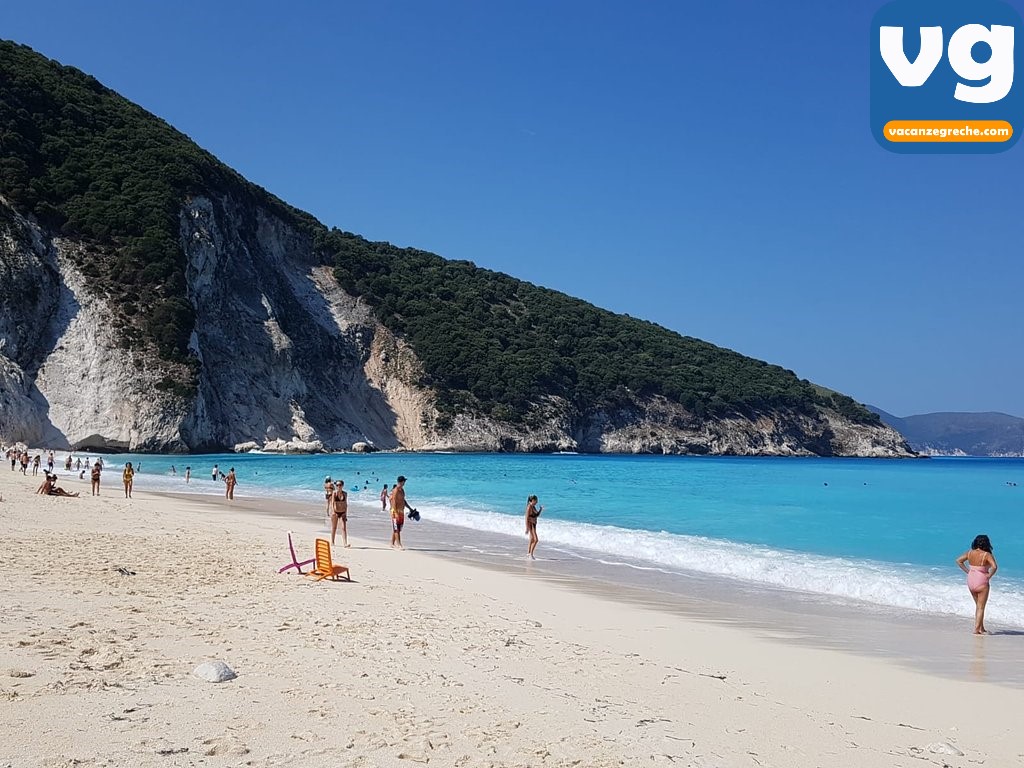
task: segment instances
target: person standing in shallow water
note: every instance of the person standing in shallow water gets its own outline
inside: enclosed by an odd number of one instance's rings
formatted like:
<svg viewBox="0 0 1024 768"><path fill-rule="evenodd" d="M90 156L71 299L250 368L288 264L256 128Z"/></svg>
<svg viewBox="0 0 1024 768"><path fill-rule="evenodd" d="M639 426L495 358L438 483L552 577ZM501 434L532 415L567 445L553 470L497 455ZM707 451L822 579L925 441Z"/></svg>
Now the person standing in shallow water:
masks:
<svg viewBox="0 0 1024 768"><path fill-rule="evenodd" d="M967 585L976 605L974 634L988 634L984 624L984 616L990 589L989 582L999 568L992 552L992 547L988 536L983 534L975 537L970 550L966 552L957 559L957 564L967 575Z"/></svg>
<svg viewBox="0 0 1024 768"><path fill-rule="evenodd" d="M537 521L543 509L543 506L538 506L538 498L535 494L528 497L525 514L526 532L529 538L528 555L530 559L536 559L534 553L539 540L537 534Z"/></svg>
<svg viewBox="0 0 1024 768"><path fill-rule="evenodd" d="M389 492L388 490L389 486L385 483L380 494L380 499L382 506L382 512L387 512Z"/></svg>

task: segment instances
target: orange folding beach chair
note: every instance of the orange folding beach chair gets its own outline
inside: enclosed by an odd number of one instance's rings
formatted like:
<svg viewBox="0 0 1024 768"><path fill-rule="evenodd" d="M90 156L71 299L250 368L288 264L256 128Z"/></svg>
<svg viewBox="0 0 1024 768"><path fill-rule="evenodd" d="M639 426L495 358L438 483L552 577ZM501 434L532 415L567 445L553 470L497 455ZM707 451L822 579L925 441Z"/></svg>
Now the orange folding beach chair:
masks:
<svg viewBox="0 0 1024 768"><path fill-rule="evenodd" d="M332 564L330 544L327 540L317 538L315 544L316 564L314 569L305 575L317 577L317 582L324 579L339 580L341 573L345 575L346 580L351 581L351 576L348 567Z"/></svg>

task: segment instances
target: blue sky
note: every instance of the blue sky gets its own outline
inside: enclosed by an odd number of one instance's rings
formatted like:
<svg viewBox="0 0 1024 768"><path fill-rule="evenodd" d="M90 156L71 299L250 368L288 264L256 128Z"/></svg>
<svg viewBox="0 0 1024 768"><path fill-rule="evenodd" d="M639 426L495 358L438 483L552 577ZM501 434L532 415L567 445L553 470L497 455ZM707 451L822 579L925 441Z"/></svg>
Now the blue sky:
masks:
<svg viewBox="0 0 1024 768"><path fill-rule="evenodd" d="M35 1L0 5L0 34L89 73L172 124L247 177L331 226L477 263L780 365L898 415L944 410L997 410L1024 416L1024 320L1023 316L1024 146L989 156L902 156L881 150L869 131L868 32L875 2L493 2L92 3Z"/></svg>

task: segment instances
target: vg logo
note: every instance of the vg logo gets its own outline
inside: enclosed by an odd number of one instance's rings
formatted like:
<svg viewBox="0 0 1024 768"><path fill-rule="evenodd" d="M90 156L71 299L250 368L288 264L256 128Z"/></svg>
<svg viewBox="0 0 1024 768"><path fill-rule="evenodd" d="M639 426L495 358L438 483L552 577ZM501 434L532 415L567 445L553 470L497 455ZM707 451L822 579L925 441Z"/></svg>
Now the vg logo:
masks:
<svg viewBox="0 0 1024 768"><path fill-rule="evenodd" d="M1018 12L998 0L896 0L879 9L871 24L871 127L876 140L887 150L904 153L990 153L1008 150L1017 139L1017 131L1024 127L1024 75L1020 46L1016 45L1024 29Z"/></svg>

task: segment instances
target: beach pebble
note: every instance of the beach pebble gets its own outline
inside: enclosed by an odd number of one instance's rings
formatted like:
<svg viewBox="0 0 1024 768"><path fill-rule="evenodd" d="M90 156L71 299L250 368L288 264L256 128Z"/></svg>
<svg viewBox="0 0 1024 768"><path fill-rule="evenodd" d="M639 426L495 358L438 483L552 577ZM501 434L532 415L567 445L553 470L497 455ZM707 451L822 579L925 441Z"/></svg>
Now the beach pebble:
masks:
<svg viewBox="0 0 1024 768"><path fill-rule="evenodd" d="M235 672L225 663L221 661L214 661L201 664L194 670L193 675L209 682L217 683L227 681L236 678Z"/></svg>
<svg viewBox="0 0 1024 768"><path fill-rule="evenodd" d="M8 673L10 677L17 678L28 678L34 676L34 672L11 668Z"/></svg>

